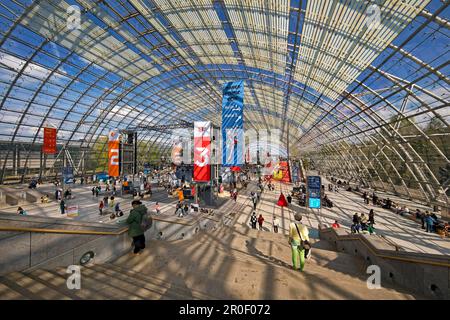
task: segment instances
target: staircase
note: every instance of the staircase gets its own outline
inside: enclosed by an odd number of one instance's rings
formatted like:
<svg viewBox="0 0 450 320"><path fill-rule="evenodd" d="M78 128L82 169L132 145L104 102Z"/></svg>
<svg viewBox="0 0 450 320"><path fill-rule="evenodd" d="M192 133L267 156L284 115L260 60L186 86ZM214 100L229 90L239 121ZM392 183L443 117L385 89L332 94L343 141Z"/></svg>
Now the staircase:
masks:
<svg viewBox="0 0 450 320"><path fill-rule="evenodd" d="M171 242L154 240L147 243L147 249L139 256L127 254L105 264L81 267L81 290L67 290L66 281L69 275L64 268L53 270L36 270L25 273L16 272L0 278L0 299L413 299L418 297L393 288L384 288L377 290L369 290L366 284L365 261L349 254L334 252L326 241L321 240L314 243L312 259L308 260L304 272L295 271L291 267L290 248L284 235L254 230L242 225L235 225L234 227L224 226L216 231L204 232L191 239Z"/></svg>

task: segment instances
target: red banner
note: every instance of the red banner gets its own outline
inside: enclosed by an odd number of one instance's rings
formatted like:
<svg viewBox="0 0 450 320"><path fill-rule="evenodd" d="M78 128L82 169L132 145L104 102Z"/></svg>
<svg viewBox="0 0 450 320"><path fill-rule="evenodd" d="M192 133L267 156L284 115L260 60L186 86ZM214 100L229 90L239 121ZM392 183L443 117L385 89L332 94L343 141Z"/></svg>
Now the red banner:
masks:
<svg viewBox="0 0 450 320"><path fill-rule="evenodd" d="M109 135L108 150L108 175L111 177L118 177L120 173L119 172L119 134L115 131L111 131Z"/></svg>
<svg viewBox="0 0 450 320"><path fill-rule="evenodd" d="M55 154L57 151L56 146L56 142L57 130L54 128L44 128L44 142L43 146L42 151L45 154Z"/></svg>
<svg viewBox="0 0 450 320"><path fill-rule="evenodd" d="M210 161L211 149L211 124L208 120L207 122L194 122L194 175L193 180L199 182L206 182L210 181L211 177Z"/></svg>

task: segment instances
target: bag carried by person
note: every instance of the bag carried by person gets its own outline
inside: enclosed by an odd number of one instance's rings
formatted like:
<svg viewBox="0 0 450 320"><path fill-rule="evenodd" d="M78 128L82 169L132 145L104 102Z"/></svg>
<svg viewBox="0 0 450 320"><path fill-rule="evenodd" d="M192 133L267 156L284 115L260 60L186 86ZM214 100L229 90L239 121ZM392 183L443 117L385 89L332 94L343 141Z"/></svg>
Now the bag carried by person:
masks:
<svg viewBox="0 0 450 320"><path fill-rule="evenodd" d="M310 244L307 240L303 240L302 236L298 228L297 224L295 224L297 231L301 240L300 245L302 248L309 251L311 249L311 245Z"/></svg>
<svg viewBox="0 0 450 320"><path fill-rule="evenodd" d="M142 215L141 225L141 229L144 231L146 231L151 228L153 221L153 220L150 213L148 212L146 212L146 213Z"/></svg>

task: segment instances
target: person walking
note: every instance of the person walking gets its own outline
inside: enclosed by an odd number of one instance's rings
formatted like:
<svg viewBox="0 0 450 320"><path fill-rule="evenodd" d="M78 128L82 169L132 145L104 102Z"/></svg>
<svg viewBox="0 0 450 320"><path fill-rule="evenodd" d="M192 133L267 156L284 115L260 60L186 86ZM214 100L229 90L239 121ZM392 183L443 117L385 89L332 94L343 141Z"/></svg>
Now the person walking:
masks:
<svg viewBox="0 0 450 320"><path fill-rule="evenodd" d="M95 194L97 198L99 196L100 186L97 186L95 189Z"/></svg>
<svg viewBox="0 0 450 320"><path fill-rule="evenodd" d="M296 270L303 271L305 264L305 258L309 258L310 247L309 242L309 230L305 225L301 224L302 216L298 213L294 214L295 221L290 224L289 231L289 239L288 241L291 247L293 267Z"/></svg>
<svg viewBox="0 0 450 320"><path fill-rule="evenodd" d="M119 217L123 216L123 213L120 208L120 204L121 203L117 202L114 209L115 213L116 216Z"/></svg>
<svg viewBox="0 0 450 320"><path fill-rule="evenodd" d="M181 209L181 203L179 200L178 203L176 205L175 211L175 215L177 215L179 210L180 207Z"/></svg>
<svg viewBox="0 0 450 320"><path fill-rule="evenodd" d="M263 223L265 219L263 217L261 213L258 218L259 230L263 230Z"/></svg>
<svg viewBox="0 0 450 320"><path fill-rule="evenodd" d="M372 208L369 213L369 224L373 226L375 224L374 217L374 211Z"/></svg>
<svg viewBox="0 0 450 320"><path fill-rule="evenodd" d="M156 202L155 207L156 214L159 215L161 211L161 210L160 206L158 202Z"/></svg>
<svg viewBox="0 0 450 320"><path fill-rule="evenodd" d="M61 214L65 214L65 211L66 207L64 199L63 198L60 202L60 210Z"/></svg>
<svg viewBox="0 0 450 320"><path fill-rule="evenodd" d="M141 254L141 250L145 249L145 238L144 231L141 226L142 218L147 212L147 208L138 200L133 200L131 204L133 208L130 211L130 213L126 221L129 227L128 231L128 235L133 239L133 244L134 248L133 252L135 256Z"/></svg>
<svg viewBox="0 0 450 320"><path fill-rule="evenodd" d="M257 198L256 194L252 192L252 198L253 206L253 210L256 210L257 204Z"/></svg>
<svg viewBox="0 0 450 320"><path fill-rule="evenodd" d="M353 217L353 225L352 223L351 229L352 233L359 233L360 225L360 216L359 218L358 213L355 213Z"/></svg>
<svg viewBox="0 0 450 320"><path fill-rule="evenodd" d="M19 206L17 210L17 214L22 215L26 215L26 211L21 207Z"/></svg>
<svg viewBox="0 0 450 320"><path fill-rule="evenodd" d="M292 197L290 193L289 193L287 197L287 201L289 205L292 203Z"/></svg>
<svg viewBox="0 0 450 320"><path fill-rule="evenodd" d="M362 213L360 219L360 223L362 231L363 230L367 230L367 226L368 218L364 215L366 214Z"/></svg>
<svg viewBox="0 0 450 320"><path fill-rule="evenodd" d="M280 222L278 218L279 217L274 216L273 223L274 233L278 233Z"/></svg>
<svg viewBox="0 0 450 320"><path fill-rule="evenodd" d="M109 205L110 209L111 207L111 210L112 212L115 206L115 198L116 197L112 196L110 198Z"/></svg>
<svg viewBox="0 0 450 320"><path fill-rule="evenodd" d="M421 228L424 229L425 229L425 221L426 215L427 212L428 214L428 211L426 211L426 213L423 213L422 211L420 215L421 223Z"/></svg>
<svg viewBox="0 0 450 320"><path fill-rule="evenodd" d="M251 224L252 228L252 229L256 229L257 220L256 213L254 210L253 212L250 219Z"/></svg>
<svg viewBox="0 0 450 320"><path fill-rule="evenodd" d="M104 204L103 199L101 202L100 200L99 207L99 214L102 215L103 213Z"/></svg>
<svg viewBox="0 0 450 320"><path fill-rule="evenodd" d="M426 224L426 232L434 232L434 223L436 222L434 218L428 213L426 216L425 220Z"/></svg>
<svg viewBox="0 0 450 320"><path fill-rule="evenodd" d="M237 199L238 193L236 188L234 188L233 195L233 199L236 203L237 201Z"/></svg>
<svg viewBox="0 0 450 320"><path fill-rule="evenodd" d="M92 196L94 197L96 193L96 187L92 187L91 192L92 192Z"/></svg>

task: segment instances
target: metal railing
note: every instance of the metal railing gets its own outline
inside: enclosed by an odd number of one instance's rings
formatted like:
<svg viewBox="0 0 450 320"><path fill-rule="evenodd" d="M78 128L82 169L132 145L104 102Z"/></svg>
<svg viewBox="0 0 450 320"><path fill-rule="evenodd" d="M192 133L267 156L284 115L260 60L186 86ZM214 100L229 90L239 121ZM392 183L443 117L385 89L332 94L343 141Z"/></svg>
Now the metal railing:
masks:
<svg viewBox="0 0 450 320"><path fill-rule="evenodd" d="M123 227L119 230L115 232L102 231L88 230L73 230L59 229L37 228L15 227L4 227L0 226L0 231L19 232L47 233L62 234L87 235L120 235L128 231L128 227ZM198 219L203 218L214 220L218 220L210 216L204 214L199 216L191 221L184 221L180 219L173 220L165 219L161 217L151 215L154 221L168 222L176 224L187 225L191 225L195 223ZM118 222L123 222L123 220Z"/></svg>

